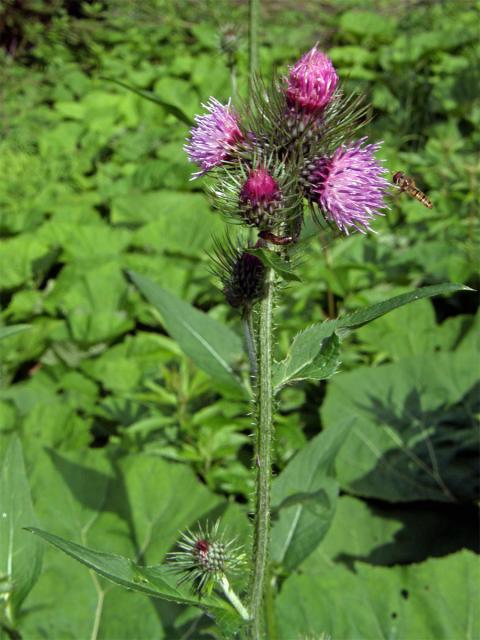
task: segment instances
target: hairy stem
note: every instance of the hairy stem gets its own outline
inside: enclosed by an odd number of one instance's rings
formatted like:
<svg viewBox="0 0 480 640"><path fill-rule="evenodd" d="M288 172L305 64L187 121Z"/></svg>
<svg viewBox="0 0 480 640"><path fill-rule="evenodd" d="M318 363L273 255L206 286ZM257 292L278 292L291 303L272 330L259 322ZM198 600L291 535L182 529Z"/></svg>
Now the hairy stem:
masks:
<svg viewBox="0 0 480 640"><path fill-rule="evenodd" d="M249 608L252 620L251 627L251 637L257 640L262 637L262 607L266 568L268 557L269 534L270 524L270 487L271 483L273 411L272 365L272 312L274 288L274 274L270 269L267 273L267 292L259 307L258 339L257 346L257 360L258 364L256 386L256 414L257 418L255 462L257 466L255 497L255 513L253 555L249 597Z"/></svg>
<svg viewBox="0 0 480 640"><path fill-rule="evenodd" d="M258 67L258 28L259 18L260 0L249 0L249 30L248 34L249 48L249 95L251 101L253 90L253 83Z"/></svg>
<svg viewBox="0 0 480 640"><path fill-rule="evenodd" d="M242 324L246 346L250 364L250 372L253 379L255 380L257 373L257 366L256 351L253 325L252 320L252 314L251 309L247 309L242 317Z"/></svg>

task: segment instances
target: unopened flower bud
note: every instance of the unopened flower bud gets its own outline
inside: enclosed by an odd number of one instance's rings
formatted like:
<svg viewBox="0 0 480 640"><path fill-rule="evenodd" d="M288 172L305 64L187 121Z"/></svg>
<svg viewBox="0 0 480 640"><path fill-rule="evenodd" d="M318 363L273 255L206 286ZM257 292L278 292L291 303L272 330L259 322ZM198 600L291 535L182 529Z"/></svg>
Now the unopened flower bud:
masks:
<svg viewBox="0 0 480 640"><path fill-rule="evenodd" d="M240 192L240 205L242 216L247 224L261 228L271 226L275 220L275 214L281 203L281 191L277 182L266 169L261 168L252 169Z"/></svg>
<svg viewBox="0 0 480 640"><path fill-rule="evenodd" d="M326 106L332 98L339 78L331 61L323 52L317 50L316 45L298 61L290 70L286 92L287 102L290 107L301 113L313 114L318 112Z"/></svg>
<svg viewBox="0 0 480 640"><path fill-rule="evenodd" d="M207 526L204 530L200 525L195 533L188 530L184 532L178 544L179 550L168 554L167 559L181 576L179 583L186 582L191 582L198 594L205 592L209 593L215 584L228 572L233 572L244 562L244 555L239 548L233 548L234 540L226 542L219 532L219 521L210 530Z"/></svg>
<svg viewBox="0 0 480 640"><path fill-rule="evenodd" d="M225 282L224 291L227 301L233 308L245 307L249 307L263 297L265 292L265 274L266 270L261 260L256 256L245 251L243 251L232 265L231 271L229 279Z"/></svg>

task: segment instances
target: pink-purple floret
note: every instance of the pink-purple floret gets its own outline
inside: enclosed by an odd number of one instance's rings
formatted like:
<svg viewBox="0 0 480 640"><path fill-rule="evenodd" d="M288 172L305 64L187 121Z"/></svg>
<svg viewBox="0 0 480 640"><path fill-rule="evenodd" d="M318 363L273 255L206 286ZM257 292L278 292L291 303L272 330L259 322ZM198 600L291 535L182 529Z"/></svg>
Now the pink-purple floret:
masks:
<svg viewBox="0 0 480 640"><path fill-rule="evenodd" d="M275 180L265 168L260 167L251 171L240 193L240 198L243 203L247 202L254 206L262 204L268 204L277 198L279 191L279 186Z"/></svg>
<svg viewBox="0 0 480 640"><path fill-rule="evenodd" d="M212 96L204 106L208 113L195 116L196 126L192 128L188 142L184 148L188 155L190 161L194 163L201 169L193 175L194 178L202 175L223 162L232 152L236 144L242 141L243 135L240 129L237 117L231 105L231 100L224 106Z"/></svg>
<svg viewBox="0 0 480 640"><path fill-rule="evenodd" d="M348 234L351 229L356 229L363 233L371 229L370 224L376 215L383 215L379 210L386 207L384 198L390 183L382 176L388 171L374 158L374 153L381 147L381 143L365 145L366 137L355 143L339 147L330 158L320 158L308 176L311 190L311 196L321 207L327 216L343 232Z"/></svg>
<svg viewBox="0 0 480 640"><path fill-rule="evenodd" d="M310 51L303 56L290 70L286 93L289 106L307 113L315 113L327 105L334 94L338 79L335 69L330 59L314 46Z"/></svg>

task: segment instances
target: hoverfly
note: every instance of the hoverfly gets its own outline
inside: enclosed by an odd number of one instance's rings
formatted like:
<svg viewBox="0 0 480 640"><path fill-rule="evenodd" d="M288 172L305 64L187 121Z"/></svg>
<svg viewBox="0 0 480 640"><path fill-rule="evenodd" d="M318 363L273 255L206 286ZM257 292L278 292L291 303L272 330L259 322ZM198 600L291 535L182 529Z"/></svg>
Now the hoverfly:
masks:
<svg viewBox="0 0 480 640"><path fill-rule="evenodd" d="M416 199L423 204L426 208L432 208L432 203L428 197L419 189L417 187L413 179L402 172L396 172L393 176L393 183L402 191L406 192L412 197Z"/></svg>

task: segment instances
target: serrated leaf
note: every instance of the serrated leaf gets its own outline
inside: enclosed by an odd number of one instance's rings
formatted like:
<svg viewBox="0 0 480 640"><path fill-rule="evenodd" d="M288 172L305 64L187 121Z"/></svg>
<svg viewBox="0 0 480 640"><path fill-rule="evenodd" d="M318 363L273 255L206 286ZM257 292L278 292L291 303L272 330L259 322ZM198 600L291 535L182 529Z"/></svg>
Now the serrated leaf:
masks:
<svg viewBox="0 0 480 640"><path fill-rule="evenodd" d="M21 443L17 437L12 437L7 447L3 458L0 479L0 577L6 581L8 594L7 598L14 615L36 582L40 574L43 551L40 545L23 531L22 527L28 524L37 523L32 503L29 484L25 469Z"/></svg>
<svg viewBox="0 0 480 640"><path fill-rule="evenodd" d="M129 276L134 283L151 304L160 312L168 332L178 343L182 349L196 364L213 378L231 388L240 389L242 385L234 370L235 363L241 356L243 349L240 338L226 326L222 324L185 302L179 299L147 278L129 271Z"/></svg>
<svg viewBox="0 0 480 640"><path fill-rule="evenodd" d="M273 380L276 392L285 385L308 379L317 380L327 379L332 376L338 367L340 360L340 342L338 336L335 334L323 340L319 351L317 341L308 331L297 334L290 352L286 359L276 365L274 369Z"/></svg>
<svg viewBox="0 0 480 640"><path fill-rule="evenodd" d="M317 546L327 532L335 513L338 487L335 477L334 462L352 427L353 418L337 424L330 437L329 432L323 432L311 440L292 460L273 483L272 490L272 508L275 520L272 530L271 557L273 561L291 570L300 564Z"/></svg>
<svg viewBox="0 0 480 640"><path fill-rule="evenodd" d="M97 551L64 539L34 527L28 527L27 531L31 532L107 579L114 583L131 590L140 592L150 596L164 599L168 601L202 607L224 621L228 618L234 621L238 616L234 609L226 601L214 596L199 598L191 594L187 590L177 587L178 577L171 569L164 565L146 567L138 565L131 559L118 555Z"/></svg>
<svg viewBox="0 0 480 640"><path fill-rule="evenodd" d="M284 261L278 253L261 248L250 249L249 247L248 252L258 257L266 267L271 267L279 277L286 281L294 281L301 282L301 279L294 272L290 264Z"/></svg>
<svg viewBox="0 0 480 640"><path fill-rule="evenodd" d="M462 290L468 291L472 289L463 285L451 283L429 286L414 291L399 295L387 300L342 316L337 319L327 320L321 323L314 324L295 336L290 349L285 359L277 364L274 373L275 386L277 390L284 385L299 379L323 379L305 374L315 361L317 354L321 355L324 340L330 337L336 332L341 336L347 334L351 331L363 326L395 309L420 299L427 298L438 295L451 293Z"/></svg>

